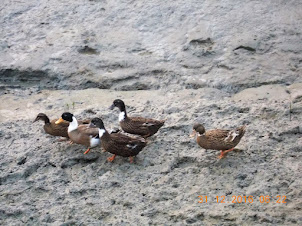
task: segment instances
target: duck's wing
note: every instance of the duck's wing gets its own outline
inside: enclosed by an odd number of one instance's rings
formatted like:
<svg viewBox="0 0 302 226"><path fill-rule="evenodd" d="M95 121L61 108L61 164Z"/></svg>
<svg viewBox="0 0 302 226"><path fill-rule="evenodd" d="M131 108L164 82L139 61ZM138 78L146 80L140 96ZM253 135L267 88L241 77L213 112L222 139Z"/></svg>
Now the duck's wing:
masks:
<svg viewBox="0 0 302 226"><path fill-rule="evenodd" d="M240 126L239 128L232 130L224 130L218 129L214 130L210 130L206 132L205 137L206 138L204 141L209 148L210 146L210 149L221 150L226 150L235 147L239 142L243 135L245 130L244 131L244 127L242 127L243 130L239 130Z"/></svg>
<svg viewBox="0 0 302 226"><path fill-rule="evenodd" d="M138 124L136 125L140 125L142 127L151 127L161 125L163 125L165 121L163 120L157 120L148 118L138 117L129 117L132 122Z"/></svg>
<svg viewBox="0 0 302 226"><path fill-rule="evenodd" d="M228 137L229 134L231 130L213 129L215 130L210 130L206 131L206 134L205 134L207 138L217 139L219 140L223 140Z"/></svg>
<svg viewBox="0 0 302 226"><path fill-rule="evenodd" d="M231 132L231 130L213 129L215 130L210 130L206 131L205 137L206 137L207 142L215 144L221 143L221 144L225 142L230 136Z"/></svg>
<svg viewBox="0 0 302 226"><path fill-rule="evenodd" d="M92 119L85 119L83 120L78 120L78 123L81 124L90 124L91 120Z"/></svg>
<svg viewBox="0 0 302 226"><path fill-rule="evenodd" d="M110 134L111 138L114 142L119 144L122 145L141 143L146 143L145 139L143 138L133 137L125 135L121 133L113 133L115 134Z"/></svg>
<svg viewBox="0 0 302 226"><path fill-rule="evenodd" d="M98 136L99 133L98 128L92 128L90 127L86 124L81 124L83 125L79 125L77 129L79 132L80 133L84 135L96 137L94 136Z"/></svg>
<svg viewBox="0 0 302 226"><path fill-rule="evenodd" d="M45 124L43 128L44 128L45 132L51 135L56 136L68 137L68 132L67 132L69 124L69 123L56 124L55 123L56 120L52 120L50 123Z"/></svg>

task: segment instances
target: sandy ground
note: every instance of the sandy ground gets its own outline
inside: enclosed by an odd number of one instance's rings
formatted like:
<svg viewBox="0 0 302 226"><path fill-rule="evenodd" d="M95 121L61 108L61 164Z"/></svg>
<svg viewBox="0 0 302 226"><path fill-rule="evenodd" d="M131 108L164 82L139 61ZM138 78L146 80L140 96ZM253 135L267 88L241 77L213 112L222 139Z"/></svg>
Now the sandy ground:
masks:
<svg viewBox="0 0 302 226"><path fill-rule="evenodd" d="M11 103L11 110L1 110L2 121L1 130L1 198L2 205L1 216L3 224L68 224L176 224L267 224L299 224L301 220L301 156L302 138L298 120L301 115L301 103L293 104L290 122L289 105L289 94L284 93L283 100L270 100L259 92L259 100L255 95L255 90L246 90L240 95L213 100L211 95L212 89L187 90L171 93L140 91L139 99L135 91L117 92L95 89L79 91L47 91L28 96L6 95L1 96L1 103ZM105 161L110 154L101 152L100 148L96 148L87 155L83 155L85 147L56 141L56 138L44 134L41 123L31 123L35 116L40 111L48 113L51 118L60 116L60 112L68 110L81 118L101 117L109 128L118 125L118 112L107 110L112 100L120 97L124 99L131 115L141 115L167 120L165 126L152 138L145 149L137 157L134 164L130 164L126 158L119 157L112 163ZM231 153L225 159L219 160L217 151L206 151L198 147L189 137L194 121L203 122L207 128L232 128L247 123L247 132L238 146L238 150ZM231 203L234 196L253 196L253 203ZM261 203L259 199L261 195L270 197L270 203ZM286 203L277 204L279 194L286 197ZM198 203L200 195L208 197L207 203ZM224 195L226 203L217 203L216 196L221 200ZM267 94L271 87L261 87Z"/></svg>

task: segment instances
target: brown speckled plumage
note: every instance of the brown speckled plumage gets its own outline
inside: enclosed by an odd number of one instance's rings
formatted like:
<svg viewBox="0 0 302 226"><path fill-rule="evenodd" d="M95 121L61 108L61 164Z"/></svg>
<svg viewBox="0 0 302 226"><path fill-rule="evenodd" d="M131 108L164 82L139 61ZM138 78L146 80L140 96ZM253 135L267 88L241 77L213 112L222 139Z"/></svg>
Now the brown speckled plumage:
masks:
<svg viewBox="0 0 302 226"><path fill-rule="evenodd" d="M34 121L35 122L39 120L41 120L45 122L44 127L43 125L44 130L46 133L54 136L69 137L67 131L69 124L70 123L66 122L60 124L56 124L54 123L58 120L56 119L50 121L47 115L43 113L39 113Z"/></svg>
<svg viewBox="0 0 302 226"><path fill-rule="evenodd" d="M199 145L200 146L205 149L219 150L223 151L221 157L224 157L223 152L227 150L231 150L238 144L245 133L246 127L245 125L237 128L233 130L227 130L217 129L206 131L205 131L204 127L200 124L195 124L193 128L193 131L197 133L197 138L196 140Z"/></svg>
<svg viewBox="0 0 302 226"><path fill-rule="evenodd" d="M88 125L86 125L82 124L84 125L79 125L77 129L70 132L68 134L71 140L75 143L84 145L89 147L90 145L90 141L91 137L97 137L98 135L98 129L96 128L89 128Z"/></svg>
<svg viewBox="0 0 302 226"><path fill-rule="evenodd" d="M91 123L95 125L95 126L99 128L99 134L101 141L102 147L107 151L115 155L117 155L125 157L131 157L135 156L146 146L146 142L145 139L141 138L133 137L128 136L121 133L117 133L109 134L105 128L102 120L98 118L94 118L96 119L92 119Z"/></svg>
<svg viewBox="0 0 302 226"><path fill-rule="evenodd" d="M140 117L128 117L126 111L124 101L118 99L114 101L112 106L111 107L112 110L114 107L118 107L120 111L124 113L124 119L120 121L120 125L122 129L126 132L131 134L135 134L143 136L145 138L149 137L153 135L164 125L165 121L166 120L159 120L151 119Z"/></svg>
<svg viewBox="0 0 302 226"><path fill-rule="evenodd" d="M101 138L102 147L107 151L113 154L119 155L120 156L127 157L136 156L146 145L146 141L142 138L136 138L130 137L120 133L110 134L107 131Z"/></svg>
<svg viewBox="0 0 302 226"><path fill-rule="evenodd" d="M163 126L165 121L163 120L158 120L150 119L139 117L127 117L122 121L121 120L120 125L123 130L128 133L140 135L146 138L151 136L155 134L159 129L159 128Z"/></svg>

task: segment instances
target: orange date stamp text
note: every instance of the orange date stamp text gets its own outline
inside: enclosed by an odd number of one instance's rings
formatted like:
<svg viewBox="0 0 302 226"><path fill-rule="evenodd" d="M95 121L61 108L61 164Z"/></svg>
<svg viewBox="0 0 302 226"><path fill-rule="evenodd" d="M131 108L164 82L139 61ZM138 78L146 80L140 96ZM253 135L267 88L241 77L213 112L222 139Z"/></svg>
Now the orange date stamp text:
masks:
<svg viewBox="0 0 302 226"><path fill-rule="evenodd" d="M226 196L222 195L221 196L217 196L214 198L210 198L206 195L201 195L197 197L199 198L198 204L199 203L208 203L209 200L209 202L220 203L252 203L257 202L265 204L267 204L271 202L279 204L283 204L286 203L286 196L284 195L271 196L267 195L255 196L245 196L237 195L239 196L234 195L230 197L232 198L226 198Z"/></svg>

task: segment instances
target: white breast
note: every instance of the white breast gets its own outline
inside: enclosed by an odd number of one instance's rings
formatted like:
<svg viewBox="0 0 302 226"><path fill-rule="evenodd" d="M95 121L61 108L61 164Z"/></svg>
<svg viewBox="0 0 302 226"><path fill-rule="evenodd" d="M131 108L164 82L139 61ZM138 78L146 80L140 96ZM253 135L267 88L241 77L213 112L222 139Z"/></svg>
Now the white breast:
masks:
<svg viewBox="0 0 302 226"><path fill-rule="evenodd" d="M68 128L68 132L70 132L77 129L78 128L78 124L77 120L73 115L73 118L71 119L73 119L71 123L70 121Z"/></svg>
<svg viewBox="0 0 302 226"><path fill-rule="evenodd" d="M119 116L119 120L120 122L124 120L125 118L125 112L120 112Z"/></svg>
<svg viewBox="0 0 302 226"><path fill-rule="evenodd" d="M99 137L101 138L105 132L105 130L103 129L99 129Z"/></svg>
<svg viewBox="0 0 302 226"><path fill-rule="evenodd" d="M97 146L100 144L100 140L101 139L97 138L90 136L90 147L92 148Z"/></svg>

